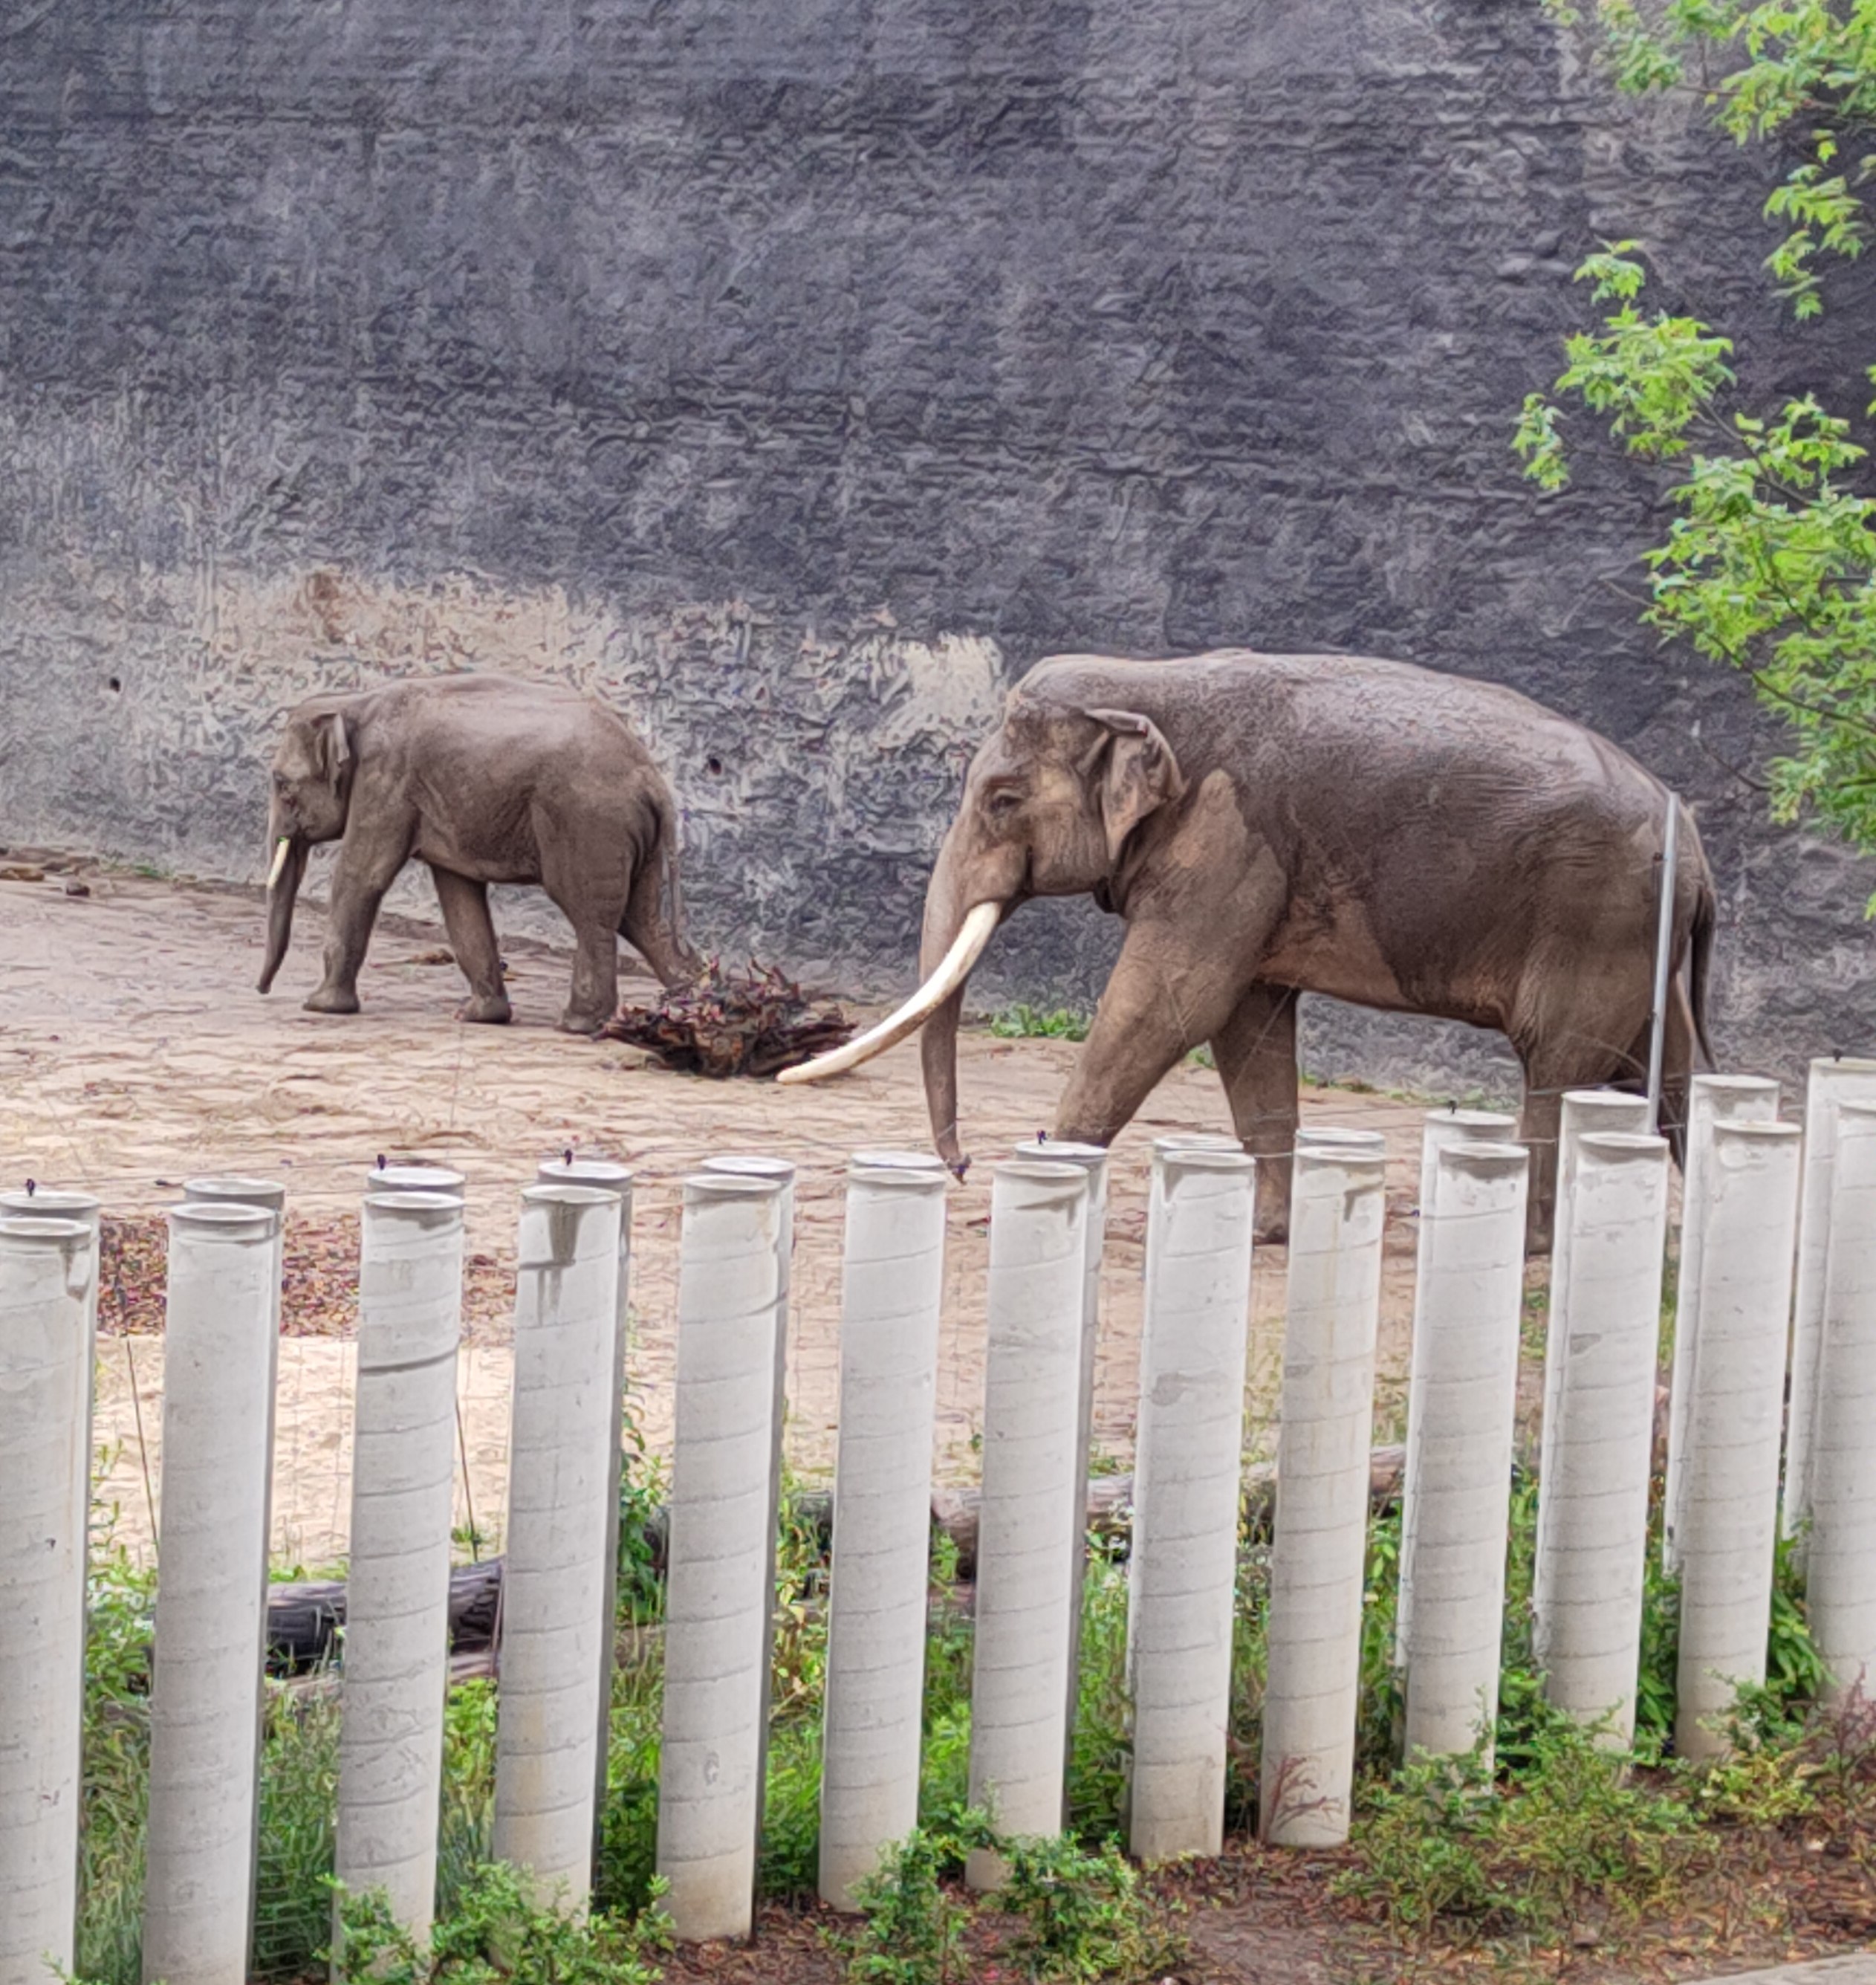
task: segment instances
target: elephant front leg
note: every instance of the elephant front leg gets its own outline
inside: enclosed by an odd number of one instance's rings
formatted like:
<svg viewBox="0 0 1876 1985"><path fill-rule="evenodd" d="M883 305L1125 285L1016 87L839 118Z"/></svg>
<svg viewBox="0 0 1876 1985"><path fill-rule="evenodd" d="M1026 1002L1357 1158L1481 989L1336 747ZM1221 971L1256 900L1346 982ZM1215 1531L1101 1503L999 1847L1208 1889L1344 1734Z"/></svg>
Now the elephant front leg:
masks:
<svg viewBox="0 0 1876 1985"><path fill-rule="evenodd" d="M470 996L458 1009L457 1017L465 1022L504 1025L512 1019L512 1009L505 990L497 940L491 919L485 883L435 867L432 872L439 904L455 960L469 986Z"/></svg>
<svg viewBox="0 0 1876 1985"><path fill-rule="evenodd" d="M1055 1137L1106 1145L1129 1122L1160 1080L1191 1050L1212 1038L1230 1013L1237 989L1221 969L1193 956L1189 942L1162 923L1132 925L1057 1113Z"/></svg>
<svg viewBox="0 0 1876 1985"><path fill-rule="evenodd" d="M1518 1140L1529 1150L1529 1175L1527 1202L1526 1249L1531 1257L1546 1257L1552 1252L1554 1238L1562 1090L1568 1083L1542 1083L1535 1079L1530 1063L1526 1063L1525 1095L1517 1130Z"/></svg>
<svg viewBox="0 0 1876 1985"><path fill-rule="evenodd" d="M1210 1043L1237 1134L1259 1164L1257 1194L1256 1238L1261 1243L1287 1241L1294 1143L1300 1122L1296 1042L1298 994L1293 989L1257 984L1245 992Z"/></svg>
<svg viewBox="0 0 1876 1985"><path fill-rule="evenodd" d="M326 1014L351 1014L360 1009L356 983L382 899L408 855L408 835L393 841L378 837L372 845L349 826L334 868L323 959L324 976L320 985L303 1003L305 1010Z"/></svg>

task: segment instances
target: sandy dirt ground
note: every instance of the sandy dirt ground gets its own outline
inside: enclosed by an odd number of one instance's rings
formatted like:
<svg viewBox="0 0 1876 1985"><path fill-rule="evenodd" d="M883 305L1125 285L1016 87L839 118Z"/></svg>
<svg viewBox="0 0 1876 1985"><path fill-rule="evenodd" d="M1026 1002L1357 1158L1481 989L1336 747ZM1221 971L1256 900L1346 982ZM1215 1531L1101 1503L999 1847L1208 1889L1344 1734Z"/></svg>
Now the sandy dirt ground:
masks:
<svg viewBox="0 0 1876 1985"><path fill-rule="evenodd" d="M635 1414L652 1453L669 1452L680 1180L704 1157L737 1151L776 1153L800 1167L788 1385L787 1456L803 1477L825 1477L834 1456L844 1163L857 1147L927 1145L915 1043L827 1086L782 1090L770 1082L713 1083L667 1073L634 1050L562 1036L551 1025L565 997L567 961L544 945L508 948L517 1024L502 1029L458 1025L452 1016L462 987L436 929L397 919L381 925L361 982L364 1013L344 1019L305 1014L298 1001L317 980L321 917L303 905L295 949L270 999L254 992L263 929L258 894L168 882L12 851L0 863L43 868L44 880L0 881L0 1180L87 1187L116 1216L157 1213L186 1177L213 1171L284 1179L294 1221L327 1231L356 1213L365 1173L380 1154L438 1160L467 1175L470 1248L486 1261L465 1328L459 1520L498 1540L505 1489L509 1361L505 1287L511 1287L518 1192L539 1158L569 1148L621 1157L636 1170L632 1382ZM978 1167L951 1194L936 1463L941 1480L970 1479L981 1413L989 1160L1046 1127L1076 1047L1052 1040L1002 1041L974 1029L961 1047L962 1118ZM282 1342L273 1542L283 1565L325 1566L345 1553L353 1345L344 1331ZM1099 1453L1124 1464L1132 1453L1149 1143L1165 1130L1229 1127L1216 1076L1195 1065L1171 1075L1114 1147L1095 1434ZM1378 1436L1398 1437L1411 1296L1421 1106L1344 1090L1306 1090L1305 1120L1381 1130L1391 1152ZM100 1493L130 1549L147 1551L160 1492L161 1337L114 1334L101 1345L98 1434L108 1450ZM1249 1425L1251 1450L1268 1452L1280 1353L1284 1252L1260 1250L1255 1272Z"/></svg>

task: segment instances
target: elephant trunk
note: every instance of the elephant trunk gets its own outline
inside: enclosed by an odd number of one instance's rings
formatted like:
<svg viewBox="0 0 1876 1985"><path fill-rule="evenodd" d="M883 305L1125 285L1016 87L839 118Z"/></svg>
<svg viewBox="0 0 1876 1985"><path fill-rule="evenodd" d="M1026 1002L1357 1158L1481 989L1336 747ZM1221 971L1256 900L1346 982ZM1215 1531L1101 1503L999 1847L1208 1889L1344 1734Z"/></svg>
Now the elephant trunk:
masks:
<svg viewBox="0 0 1876 1985"><path fill-rule="evenodd" d="M948 1167L961 1179L969 1163L961 1148L958 1125L958 1040L967 978L960 976L955 989L931 1013L920 1040L922 1076L935 1148ZM929 979L957 942L966 915L948 845L934 871L928 891L921 947L921 977Z"/></svg>
<svg viewBox="0 0 1876 1985"><path fill-rule="evenodd" d="M268 935L258 991L267 994L288 951L296 899L307 859L307 845L304 837L277 833L272 838L274 855L268 882Z"/></svg>

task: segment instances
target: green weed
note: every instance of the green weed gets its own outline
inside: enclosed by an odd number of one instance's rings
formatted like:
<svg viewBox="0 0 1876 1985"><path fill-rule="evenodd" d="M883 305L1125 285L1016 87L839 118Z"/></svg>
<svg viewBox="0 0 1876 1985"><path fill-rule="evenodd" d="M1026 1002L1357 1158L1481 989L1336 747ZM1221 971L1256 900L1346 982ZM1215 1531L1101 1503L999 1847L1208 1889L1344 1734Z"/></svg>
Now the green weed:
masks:
<svg viewBox="0 0 1876 1985"><path fill-rule="evenodd" d="M433 1931L427 1949L421 1949L394 1921L380 1894L342 1899L337 1979L344 1985L656 1985L660 1973L656 1960L669 1946L662 1920L653 1911L629 1924L602 1912L580 1921L536 1902L517 1871L496 1863L478 1869Z"/></svg>
<svg viewBox="0 0 1876 1985"><path fill-rule="evenodd" d="M999 1009L989 1021L989 1031L998 1038L1051 1038L1078 1042L1086 1040L1092 1023L1092 1016L1078 1009L1063 1008L1045 1010L1019 1002Z"/></svg>
<svg viewBox="0 0 1876 1985"><path fill-rule="evenodd" d="M1492 1784L1478 1759L1415 1761L1372 1795L1353 1837L1358 1865L1337 1879L1336 1892L1377 1904L1395 1930L1423 1933L1440 1918L1472 1917L1486 1931L1554 1934L1576 1917L1588 1898L1633 1915L1664 1900L1712 1857L1713 1843L1686 1802L1633 1778L1627 1757L1599 1748L1595 1736L1552 1711L1533 1733L1515 1788Z"/></svg>
<svg viewBox="0 0 1876 1985"><path fill-rule="evenodd" d="M1032 1980L1126 1984L1159 1977L1183 1956L1183 1940L1173 1933L1134 1869L1111 1839L1091 1851L1072 1837L1005 1840L994 1832L986 1814L963 1812L944 1828L918 1829L883 1856L879 1869L856 1891L865 1919L859 1928L830 1938L853 1985L951 1985L970 1975L961 1936L972 1913L944 1884L972 1847L993 1847L1003 1858L1006 1876L995 1907L1015 1926L1007 1952Z"/></svg>
<svg viewBox="0 0 1876 1985"><path fill-rule="evenodd" d="M1100 1540L1091 1538L1083 1587L1075 1723L1070 1751L1067 1792L1069 1829L1072 1836L1092 1846L1108 1837L1119 1822L1131 1762L1126 1671L1129 1575L1124 1562Z"/></svg>
<svg viewBox="0 0 1876 1985"><path fill-rule="evenodd" d="M1142 1886L1140 1876L1111 1839L1090 1852L1070 1837L1015 1841L1003 1845L1008 1877L997 1896L998 1906L1021 1924L1012 1952L1036 1981L1109 1981L1119 1985L1158 1977L1182 1960L1184 1943L1172 1933Z"/></svg>
<svg viewBox="0 0 1876 1985"><path fill-rule="evenodd" d="M958 1940L970 1911L943 1886L943 1878L961 1856L960 1846L952 1832L920 1829L886 1852L877 1871L856 1886L855 1896L864 1919L857 1930L830 1939L854 1985L948 1985L965 1974L953 1967L959 1961Z"/></svg>

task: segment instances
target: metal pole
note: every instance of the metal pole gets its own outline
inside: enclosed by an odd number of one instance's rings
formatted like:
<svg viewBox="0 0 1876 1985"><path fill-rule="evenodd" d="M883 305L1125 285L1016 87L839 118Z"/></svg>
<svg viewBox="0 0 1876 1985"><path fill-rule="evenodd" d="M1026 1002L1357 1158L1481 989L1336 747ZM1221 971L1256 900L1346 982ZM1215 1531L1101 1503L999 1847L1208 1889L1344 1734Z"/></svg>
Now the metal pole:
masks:
<svg viewBox="0 0 1876 1985"><path fill-rule="evenodd" d="M1659 884L1656 957L1650 1027L1647 1094L1649 1127L1658 1130L1663 1082L1668 996L1673 949L1677 858L1679 797L1670 791L1667 797Z"/></svg>

